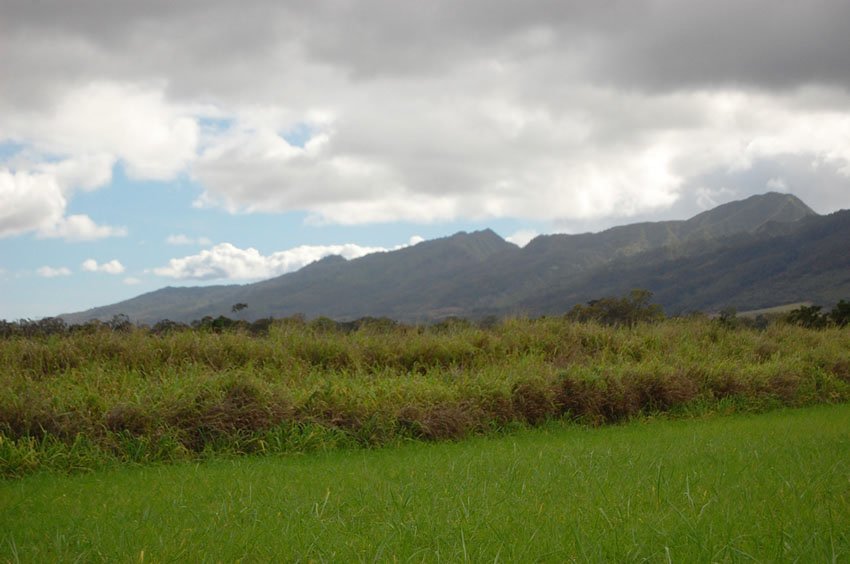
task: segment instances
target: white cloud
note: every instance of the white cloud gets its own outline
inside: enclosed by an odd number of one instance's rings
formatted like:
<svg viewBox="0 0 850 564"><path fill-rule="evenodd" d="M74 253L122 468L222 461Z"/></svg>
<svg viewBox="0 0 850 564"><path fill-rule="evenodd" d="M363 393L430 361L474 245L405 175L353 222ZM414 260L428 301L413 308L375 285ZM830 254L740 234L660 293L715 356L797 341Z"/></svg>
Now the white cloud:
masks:
<svg viewBox="0 0 850 564"><path fill-rule="evenodd" d="M39 276L46 278L62 277L71 275L71 270L66 267L60 267L56 268L48 266L42 266L36 271Z"/></svg>
<svg viewBox="0 0 850 564"><path fill-rule="evenodd" d="M7 136L24 141L44 153L69 156L76 158L94 158L121 159L131 177L147 179L167 180L178 174L195 155L199 131L196 119L190 114L192 110L166 101L162 87L110 81L96 81L70 88L51 105L36 112L19 111L0 116L0 130L6 130Z"/></svg>
<svg viewBox="0 0 850 564"><path fill-rule="evenodd" d="M699 187L695 190L697 205L703 210L707 210L715 207L726 201L729 201L735 195L734 191L726 187L717 188L715 189L704 187Z"/></svg>
<svg viewBox="0 0 850 564"><path fill-rule="evenodd" d="M222 243L194 255L169 260L168 266L153 269L156 275L179 279L212 280L217 279L246 280L268 278L297 270L326 256L339 255L349 260L372 253L388 251L381 247L367 247L354 244L330 245L305 245L267 255L263 255L254 248L242 249L228 243ZM401 248L406 245L401 245L393 249Z"/></svg>
<svg viewBox="0 0 850 564"><path fill-rule="evenodd" d="M169 235L166 239L166 243L170 245L190 245L194 244L194 240L183 234L179 234L177 235Z"/></svg>
<svg viewBox="0 0 850 564"><path fill-rule="evenodd" d="M112 181L112 168L120 160L129 175L134 178L164 180L173 178L194 158L198 139L197 121L188 109L166 102L161 88L98 81L70 88L52 104L28 111L24 108L0 113L0 140L13 139L26 147L27 159L17 159L0 169L0 237L13 236L35 231L40 237L82 241L125 235L126 228L96 225L87 215L78 214L65 217L68 202L77 190L93 191Z"/></svg>
<svg viewBox="0 0 850 564"><path fill-rule="evenodd" d="M88 259L83 262L81 266L84 271L91 272L100 272L113 275L122 274L125 270L125 268L118 260L114 259L100 265L95 259Z"/></svg>
<svg viewBox="0 0 850 564"><path fill-rule="evenodd" d="M788 185L786 181L780 177L776 178L772 178L768 181L766 185L768 189L781 192L788 192Z"/></svg>
<svg viewBox="0 0 850 564"><path fill-rule="evenodd" d="M115 158L108 154L100 153L84 155L78 157L65 159L56 163L45 163L37 165L39 170L54 177L65 193L69 193L77 189L88 191L94 190L108 184L112 178L112 170L115 163Z"/></svg>
<svg viewBox="0 0 850 564"><path fill-rule="evenodd" d="M13 236L32 231L48 229L62 220L67 201L55 178L48 175L23 172L13 172L7 169L0 169L0 237Z"/></svg>
<svg viewBox="0 0 850 564"><path fill-rule="evenodd" d="M82 241L126 235L126 228L98 225L86 215L65 216L69 195L75 188L90 189L111 178L111 160L99 157L78 160L70 159L57 163L32 165L32 170L12 170L0 167L0 238L32 232L43 238L63 238L70 241Z"/></svg>
<svg viewBox="0 0 850 564"><path fill-rule="evenodd" d="M126 277L122 282L126 285L136 285L141 284L142 281L138 278L134 277Z"/></svg>
<svg viewBox="0 0 850 564"><path fill-rule="evenodd" d="M119 237L126 236L127 232L126 228L122 227L117 227L95 224L87 215L72 215L61 219L52 225L39 231L39 236L45 238L62 238L68 241L89 241L112 237Z"/></svg>
<svg viewBox="0 0 850 564"><path fill-rule="evenodd" d="M850 113L807 107L810 91L778 95L722 90L672 93L664 95L617 91L610 88L575 84L569 91L558 88L544 98L513 93L494 94L479 88L494 81L484 70L478 76L450 77L423 85L415 97L406 88L382 83L359 86L367 93L343 104L315 132L304 148L290 145L275 129L234 121L230 128L210 140L192 171L204 189L199 205L219 206L233 212L307 210L310 223L351 225L395 221L430 222L472 218L516 217L537 220L589 220L605 217L624 218L670 208L693 179L717 170L745 170L758 160L811 153L836 163L850 178L850 154L844 133L850 126ZM440 97L439 90L455 92L448 101ZM529 75L530 82L544 79ZM516 77L527 72L516 68Z"/></svg>
<svg viewBox="0 0 850 564"><path fill-rule="evenodd" d="M524 247L533 239L539 235L538 231L527 229L522 229L524 230L519 230L506 238L507 241L512 243L520 247Z"/></svg>
<svg viewBox="0 0 850 564"><path fill-rule="evenodd" d="M177 234L175 235L169 235L166 239L166 244L177 246L189 245L208 246L213 242L207 237L201 237L193 238L183 234Z"/></svg>

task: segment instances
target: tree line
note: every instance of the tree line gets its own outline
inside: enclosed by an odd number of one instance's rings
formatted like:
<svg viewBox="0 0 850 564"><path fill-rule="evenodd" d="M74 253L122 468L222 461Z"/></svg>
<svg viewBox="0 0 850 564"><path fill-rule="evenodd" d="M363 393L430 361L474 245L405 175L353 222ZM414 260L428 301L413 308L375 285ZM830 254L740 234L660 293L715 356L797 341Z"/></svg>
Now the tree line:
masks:
<svg viewBox="0 0 850 564"><path fill-rule="evenodd" d="M287 318L262 318L252 322L223 316L206 316L189 324L165 319L150 326L134 324L127 315L117 314L107 321L91 320L81 324L69 324L59 317L49 317L37 320L23 319L16 321L0 320L0 338L45 336L78 333L89 333L101 331L124 332L141 329L157 335L180 331L232 332L241 331L254 335L266 335L273 324L290 324L322 332L351 332L366 328L389 331L405 325L388 317L365 317L349 321L338 321L325 317L319 317L308 321L303 314L296 314ZM666 316L661 306L652 302L653 293L645 289L634 289L625 295L618 297L606 297L573 306L563 317L568 320L581 323L593 322L608 326L634 327L640 324L653 323L664 320ZM789 323L811 329L823 329L829 327L846 327L850 322L850 301L841 300L829 311L818 305L804 305L784 314L773 314L770 319L762 315L753 320L737 317L735 308L725 308L714 320L728 328L744 326L760 329L765 328L771 320ZM476 321L452 317L427 325L435 331L474 326L486 329L499 321L490 316ZM231 307L231 312L237 315L248 306L242 302Z"/></svg>

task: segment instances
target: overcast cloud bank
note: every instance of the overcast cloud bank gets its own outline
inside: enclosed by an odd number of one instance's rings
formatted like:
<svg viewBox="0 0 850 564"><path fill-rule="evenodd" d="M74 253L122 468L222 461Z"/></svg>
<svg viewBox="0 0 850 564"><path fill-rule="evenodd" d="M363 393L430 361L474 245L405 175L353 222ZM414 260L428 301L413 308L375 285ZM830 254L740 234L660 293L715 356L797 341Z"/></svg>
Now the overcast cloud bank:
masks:
<svg viewBox="0 0 850 564"><path fill-rule="evenodd" d="M500 1L401 3L388 1L244 2L144 2L118 5L106 0L86 0L70 11L64 2L11 0L0 7L0 76L15 77L0 88L0 144L17 147L0 160L0 238L25 234L84 241L127 234L125 230L67 210L76 192L108 186L117 164L132 178L167 181L188 177L201 187L196 205L241 212L307 211L311 222L349 225L397 221L424 222L511 217L550 222L555 226L613 218L642 217L681 206L685 216L718 201L763 191L764 184L734 184L741 172L766 164L805 161L810 169L793 169L804 183L829 171L828 182L819 182L804 199L821 211L847 206L850 181L850 61L847 45L850 4L842 0L777 3L770 0L701 2L663 0L523 3ZM255 259L244 256L244 273L256 272Z"/></svg>

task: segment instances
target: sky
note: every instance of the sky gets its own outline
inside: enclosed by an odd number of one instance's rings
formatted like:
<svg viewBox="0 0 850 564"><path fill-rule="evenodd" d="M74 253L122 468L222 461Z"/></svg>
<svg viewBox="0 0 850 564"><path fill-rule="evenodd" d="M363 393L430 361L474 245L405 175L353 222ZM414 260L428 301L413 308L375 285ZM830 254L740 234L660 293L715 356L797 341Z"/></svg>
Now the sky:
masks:
<svg viewBox="0 0 850 564"><path fill-rule="evenodd" d="M850 3L845 0L612 0L608 1L392 0L230 1L0 0L0 319L41 318L106 305L166 286L248 283L290 272L331 253L353 258L463 231L489 228L521 246L537 234L594 231L625 223L686 218L722 203L769 191L794 193L821 214L850 207Z"/></svg>

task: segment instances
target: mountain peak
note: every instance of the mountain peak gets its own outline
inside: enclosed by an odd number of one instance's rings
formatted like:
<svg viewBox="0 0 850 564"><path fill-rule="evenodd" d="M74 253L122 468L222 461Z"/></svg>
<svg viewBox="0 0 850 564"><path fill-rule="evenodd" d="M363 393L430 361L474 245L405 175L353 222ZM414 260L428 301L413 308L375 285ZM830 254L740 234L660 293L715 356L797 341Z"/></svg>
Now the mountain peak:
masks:
<svg viewBox="0 0 850 564"><path fill-rule="evenodd" d="M755 232L768 222L777 222L790 223L817 214L796 196L787 193L769 192L764 194L751 196L743 200L726 203L701 213L684 222L684 235L717 237L736 232Z"/></svg>
<svg viewBox="0 0 850 564"><path fill-rule="evenodd" d="M506 241L491 229L487 229L470 232L458 232L445 240L452 245L461 249L470 255L470 257L479 260L483 259L506 248L512 247L512 245Z"/></svg>
<svg viewBox="0 0 850 564"><path fill-rule="evenodd" d="M466 239L489 240L504 240L490 228L486 228L481 230L477 230L469 232L465 231L460 231L448 237L448 239Z"/></svg>
<svg viewBox="0 0 850 564"><path fill-rule="evenodd" d="M348 262L346 258L341 255L337 254L332 254L323 257L311 263L304 267L304 268L321 265L339 264Z"/></svg>

